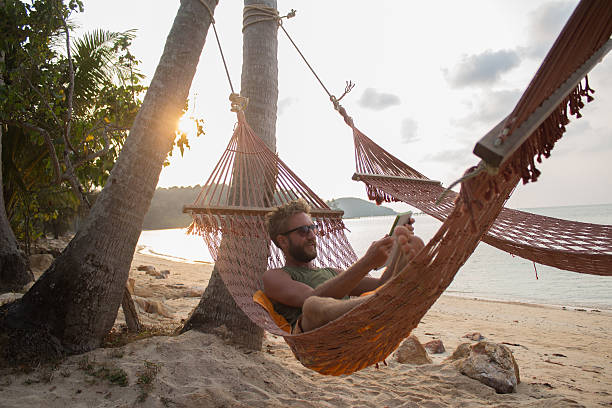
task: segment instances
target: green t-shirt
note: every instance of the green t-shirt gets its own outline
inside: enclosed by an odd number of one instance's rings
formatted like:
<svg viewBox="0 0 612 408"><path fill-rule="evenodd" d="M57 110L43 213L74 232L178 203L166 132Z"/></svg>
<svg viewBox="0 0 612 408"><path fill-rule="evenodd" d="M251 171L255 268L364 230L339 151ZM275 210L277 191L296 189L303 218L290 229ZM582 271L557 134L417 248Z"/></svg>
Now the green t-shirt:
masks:
<svg viewBox="0 0 612 408"><path fill-rule="evenodd" d="M306 284L314 289L329 280L337 276L336 270L329 268L316 268L312 269L305 267L290 267L286 266L281 268L290 275L293 280ZM302 308L288 306L278 302L272 301L275 311L284 317L291 326L293 328L302 312Z"/></svg>

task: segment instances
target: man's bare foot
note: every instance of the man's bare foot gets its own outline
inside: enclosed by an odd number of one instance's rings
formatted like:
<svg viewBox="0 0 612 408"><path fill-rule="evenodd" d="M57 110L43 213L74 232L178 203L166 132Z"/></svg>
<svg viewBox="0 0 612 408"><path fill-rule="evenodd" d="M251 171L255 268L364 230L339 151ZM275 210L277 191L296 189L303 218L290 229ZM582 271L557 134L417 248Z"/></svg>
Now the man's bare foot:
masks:
<svg viewBox="0 0 612 408"><path fill-rule="evenodd" d="M407 225L405 226L397 226L393 234L396 240L396 247L394 247L392 255L393 257L390 266L393 270L393 276L397 275L409 262L415 256L424 248L424 242L419 237L414 234L412 225Z"/></svg>

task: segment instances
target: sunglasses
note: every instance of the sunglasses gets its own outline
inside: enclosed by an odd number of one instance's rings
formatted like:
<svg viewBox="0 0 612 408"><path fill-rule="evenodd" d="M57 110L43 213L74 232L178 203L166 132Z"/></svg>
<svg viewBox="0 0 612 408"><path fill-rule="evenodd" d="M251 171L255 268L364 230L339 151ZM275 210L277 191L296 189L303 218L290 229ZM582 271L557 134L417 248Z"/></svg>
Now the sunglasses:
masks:
<svg viewBox="0 0 612 408"><path fill-rule="evenodd" d="M307 237L311 230L315 234L318 230L319 226L316 224L313 224L309 225L303 225L290 230L280 234L283 235L288 235L294 232L298 232L299 236L305 237Z"/></svg>

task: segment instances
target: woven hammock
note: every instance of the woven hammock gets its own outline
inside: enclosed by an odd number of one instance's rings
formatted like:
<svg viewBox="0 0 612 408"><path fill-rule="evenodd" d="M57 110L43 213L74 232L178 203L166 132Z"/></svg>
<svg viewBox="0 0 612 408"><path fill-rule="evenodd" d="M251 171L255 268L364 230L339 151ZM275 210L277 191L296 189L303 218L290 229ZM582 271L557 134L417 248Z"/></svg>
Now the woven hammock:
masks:
<svg viewBox="0 0 612 408"><path fill-rule="evenodd" d="M520 124L541 118L541 124L536 128L532 138L521 149L525 152L520 168L523 182L535 181L540 173L535 166L534 157L541 162L541 156L549 157L552 147L565 131L565 126L569 123L568 114L575 114L577 118L581 117L579 110L583 105L581 98L592 101L591 90L586 77L584 86L579 81L577 87L564 77L550 78L544 83L545 73L564 68L578 81L612 48L612 39L592 50L592 54L585 54L582 45L561 34L553 48L563 50L563 54L550 52L514 111L491 132L496 137L507 124L509 132L520 130ZM581 273L599 275L612 275L612 225L602 225L570 221L504 208L482 240L499 249L544 265ZM452 210L458 195L450 190L446 191L439 182L429 179L382 148L356 128L351 119L341 107L339 111L353 131L357 171L352 178L366 184L368 198L380 204L384 202L401 201L407 203L444 222ZM592 2L579 5L572 18L584 19L587 29L583 35L600 35L604 40L609 38L612 21L612 6L606 1ZM542 95L547 95L543 90L557 89L569 86L567 95L559 95L561 102L553 112L544 115L536 109L548 102ZM561 58L581 51L586 59L569 61ZM605 26L595 24L600 22L607 22ZM582 64L580 68L570 62ZM496 193L491 189L488 194Z"/></svg>
<svg viewBox="0 0 612 408"><path fill-rule="evenodd" d="M265 223L265 215L275 207L300 198L304 199L310 205L313 221L320 227L317 238L318 250L317 265L347 269L357 258L345 235L345 226L342 220L343 211L332 210L277 157L253 131L246 121L244 113L240 110L237 114L238 121L232 137L225 151L193 205L183 207L183 211L192 213L193 221L187 232L203 236L221 277L240 307L252 320L263 328L275 334L285 334L270 317L264 309L253 301L253 294L262 287L261 276L268 268L281 268L284 264L284 258L281 251L270 241Z"/></svg>
<svg viewBox="0 0 612 408"><path fill-rule="evenodd" d="M503 208L492 226L482 238L482 241L501 250L537 263L575 272L598 275L612 275L612 225L603 225L571 221L539 215L507 208ZM359 171L352 176L354 180L363 181L366 185L368 197L379 204L383 202L402 201L415 207L441 221L445 221L452 210L458 194L442 187L440 183L429 179L398 159L393 157L394 166L390 172L387 168L383 174L371 173L372 167L364 170L365 164L376 164L379 170L383 168L377 160L381 157L389 157L387 152L354 127L354 142L359 153L358 160Z"/></svg>
<svg viewBox="0 0 612 408"><path fill-rule="evenodd" d="M208 245L220 274L237 303L254 322L272 333L283 336L295 355L303 365L324 374L348 374L384 360L417 325L420 320L448 286L500 212L505 202L525 172L525 165L532 162L534 156L549 150L562 132L559 128L568 102L563 101L536 132L500 166L495 176L484 171L463 182L460 193L440 229L420 253L413 258L408 265L363 303L339 318L317 329L296 335L287 334L276 325L263 308L253 302L253 293L261 287L260 279L265 269L282 266L282 254L271 245L264 226L263 215L270 207L301 197L313 206L313 219L321 228L317 238L320 251L316 264L344 268L356 260L344 233L344 227L339 212L332 211L286 167L284 163L255 136L240 111L232 140L194 205L184 208L195 217L190 231L202 235ZM541 96L542 101L609 39L612 28L609 6L601 10L603 2L590 1L579 5L564 29L547 58L552 56L556 62L554 69L544 63L525 94L530 96L533 88L543 82L548 92ZM575 115L581 104L575 104L586 94L575 91L572 95ZM567 44L574 40L579 46L576 52L564 54ZM598 34L591 31L582 27L598 27ZM526 117L516 116L521 123L530 115L529 109Z"/></svg>

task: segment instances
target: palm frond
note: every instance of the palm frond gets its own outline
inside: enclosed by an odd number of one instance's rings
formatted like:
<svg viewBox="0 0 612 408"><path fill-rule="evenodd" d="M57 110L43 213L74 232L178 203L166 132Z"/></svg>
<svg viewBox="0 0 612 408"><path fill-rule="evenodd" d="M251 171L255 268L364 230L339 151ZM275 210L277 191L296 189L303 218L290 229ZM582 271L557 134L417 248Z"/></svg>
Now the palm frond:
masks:
<svg viewBox="0 0 612 408"><path fill-rule="evenodd" d="M130 42L135 36L135 30L130 30L123 32L114 32L101 29L96 29L75 40L71 48L75 69L75 89L78 89L78 94L86 97L98 90L106 83L111 82L125 83L135 71L138 76L139 74L135 66L122 57L122 50L119 42L124 39Z"/></svg>

